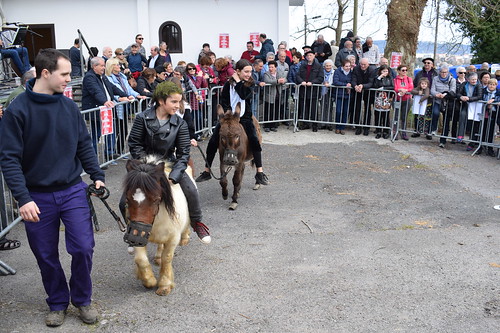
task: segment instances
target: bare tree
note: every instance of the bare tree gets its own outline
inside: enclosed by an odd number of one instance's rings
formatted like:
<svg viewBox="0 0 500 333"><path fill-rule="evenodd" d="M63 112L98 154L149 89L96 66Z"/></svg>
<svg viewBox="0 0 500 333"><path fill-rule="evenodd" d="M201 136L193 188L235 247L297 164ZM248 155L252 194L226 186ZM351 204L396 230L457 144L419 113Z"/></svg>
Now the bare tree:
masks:
<svg viewBox="0 0 500 333"><path fill-rule="evenodd" d="M415 62L416 51L417 49L420 26L424 9L427 4L427 0L392 0L388 5L386 13L388 20L388 24L387 43L384 52L386 57L389 58L392 52L402 52L402 63L409 67L409 73L413 73L413 66Z"/></svg>
<svg viewBox="0 0 500 333"><path fill-rule="evenodd" d="M324 30L328 30L329 29L335 31L335 39L338 46L339 41L340 41L344 24L351 22L353 19L351 18L347 20L345 18L345 14L352 0L336 0L336 4L332 2L327 6L330 7L330 13L327 15L328 17L321 20L321 25L319 28L311 27L311 24L306 24L304 28L296 31L292 36L295 40L302 38L310 33L318 33Z"/></svg>

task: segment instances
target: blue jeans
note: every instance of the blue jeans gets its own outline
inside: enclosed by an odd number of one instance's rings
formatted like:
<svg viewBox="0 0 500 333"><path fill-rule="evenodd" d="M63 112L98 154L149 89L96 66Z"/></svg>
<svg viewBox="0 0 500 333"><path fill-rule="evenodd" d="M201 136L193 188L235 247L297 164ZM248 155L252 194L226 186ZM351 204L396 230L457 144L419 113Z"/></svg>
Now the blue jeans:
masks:
<svg viewBox="0 0 500 333"><path fill-rule="evenodd" d="M345 97L347 98L337 98L336 101L336 113L335 122L338 123L342 123L336 125L336 129L340 130L344 130L345 129L345 125L347 122L347 118L349 110L348 111L349 103L349 98Z"/></svg>
<svg viewBox="0 0 500 333"><path fill-rule="evenodd" d="M29 60L27 49L24 47L20 47L22 48L4 49L0 49L0 52L3 58L11 58L16 66L21 72L23 74L28 71L31 67Z"/></svg>
<svg viewBox="0 0 500 333"><path fill-rule="evenodd" d="M39 222L24 222L30 247L36 258L41 273L43 285L48 296L46 300L51 311L65 310L68 306L71 298L71 303L77 307L91 304L92 287L91 276L93 249L95 244L89 207L86 198L86 190L87 186L83 181L64 190L49 193L29 192L32 198L39 208L41 213ZM64 222L66 249L72 258L71 265L71 276L68 284L60 262L58 249L60 232L60 221Z"/></svg>

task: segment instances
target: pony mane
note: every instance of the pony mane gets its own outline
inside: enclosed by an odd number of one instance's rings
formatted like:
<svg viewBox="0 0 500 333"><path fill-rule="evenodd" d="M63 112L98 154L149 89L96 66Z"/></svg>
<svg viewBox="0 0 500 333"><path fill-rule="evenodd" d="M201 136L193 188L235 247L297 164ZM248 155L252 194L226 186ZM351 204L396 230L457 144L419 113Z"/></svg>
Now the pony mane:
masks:
<svg viewBox="0 0 500 333"><path fill-rule="evenodd" d="M129 168L125 178L124 187L125 194L138 188L147 195L148 193L157 192L161 192L161 198L168 213L173 217L175 216L175 210L171 188L165 173L165 169L170 168L171 163L168 163L166 168L158 171L158 165L165 162L160 157L153 155L149 155L139 160L131 160L127 167Z"/></svg>

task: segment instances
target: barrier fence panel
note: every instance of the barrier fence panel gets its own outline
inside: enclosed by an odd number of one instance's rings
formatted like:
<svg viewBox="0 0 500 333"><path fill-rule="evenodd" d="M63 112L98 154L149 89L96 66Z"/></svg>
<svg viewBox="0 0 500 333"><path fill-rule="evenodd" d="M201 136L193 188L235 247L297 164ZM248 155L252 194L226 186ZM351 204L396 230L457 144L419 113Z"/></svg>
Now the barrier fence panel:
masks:
<svg viewBox="0 0 500 333"><path fill-rule="evenodd" d="M17 203L14 199L10 191L4 181L3 174L0 174L0 239L6 236L9 231L22 220L19 214L18 210ZM0 275L14 274L17 272L4 262L0 260Z"/></svg>
<svg viewBox="0 0 500 333"><path fill-rule="evenodd" d="M256 87L254 92L253 111L254 115L263 126L265 131L276 130L280 123L289 126L294 122L294 116L292 100L292 94L296 84L280 84L276 85L270 84L264 84L266 85Z"/></svg>
<svg viewBox="0 0 500 333"><path fill-rule="evenodd" d="M431 140L435 137L439 139L440 146L443 147L449 142L454 144L458 142L467 143L467 150L474 153L481 152L481 146L487 147L490 156L494 148L499 148L499 144L495 142L495 132L496 126L500 124L500 119L497 111L498 103L493 103L488 105L485 101L471 102L471 103L461 101L456 98L446 98L440 99L431 97L422 103L419 96L414 96L408 102L406 106L402 107L402 111L407 114L407 121L398 121L398 132L406 133L412 137L417 137L421 135L425 135L427 139Z"/></svg>
<svg viewBox="0 0 500 333"><path fill-rule="evenodd" d="M200 88L196 96L194 92L190 91L185 94L186 98L188 104L191 109L191 113L195 129L195 134L202 136L207 136L211 131L212 126L210 125L209 116L212 113L209 101L211 97L210 92L208 88Z"/></svg>
<svg viewBox="0 0 500 333"><path fill-rule="evenodd" d="M356 134L361 134L368 135L371 128L376 128L376 134L381 133L385 133L384 137L390 137L390 130L394 130L398 126L393 126L395 113L392 108L393 102L395 99L395 92L392 90L368 89L357 91L353 88L342 86L336 86L314 85L308 86L298 85L295 89L295 101L296 115L295 119L296 129L303 129L323 127L342 133L348 126L356 128Z"/></svg>

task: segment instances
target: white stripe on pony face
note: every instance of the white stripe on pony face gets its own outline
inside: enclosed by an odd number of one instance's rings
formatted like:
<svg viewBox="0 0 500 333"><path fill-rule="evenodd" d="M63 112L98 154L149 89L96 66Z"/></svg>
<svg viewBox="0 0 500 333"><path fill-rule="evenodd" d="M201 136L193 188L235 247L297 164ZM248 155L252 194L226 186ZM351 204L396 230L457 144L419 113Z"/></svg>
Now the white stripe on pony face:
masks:
<svg viewBox="0 0 500 333"><path fill-rule="evenodd" d="M133 196L133 199L140 205L142 201L144 201L146 198L145 194L144 194L140 188L137 188Z"/></svg>

